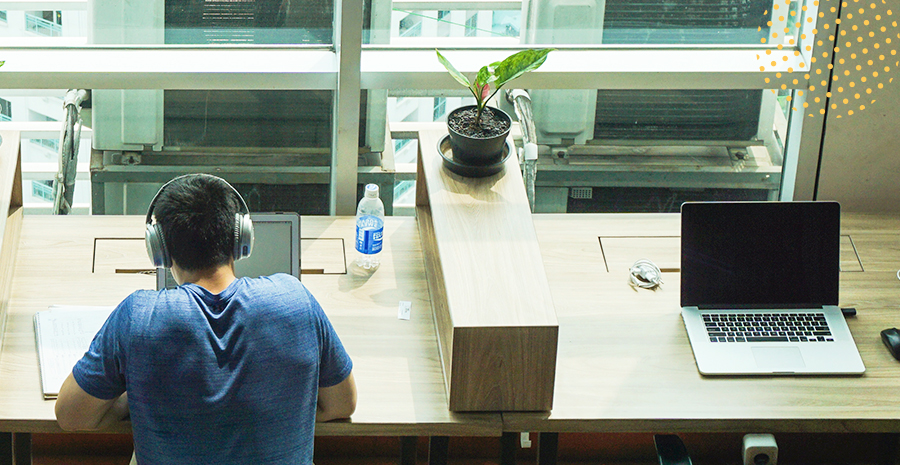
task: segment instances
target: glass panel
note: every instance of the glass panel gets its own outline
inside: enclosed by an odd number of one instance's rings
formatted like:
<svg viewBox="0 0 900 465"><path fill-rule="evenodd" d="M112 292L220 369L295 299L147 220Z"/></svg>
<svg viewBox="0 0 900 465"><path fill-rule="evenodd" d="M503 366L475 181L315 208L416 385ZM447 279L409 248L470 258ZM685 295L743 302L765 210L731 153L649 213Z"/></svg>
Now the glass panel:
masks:
<svg viewBox="0 0 900 465"><path fill-rule="evenodd" d="M12 103L8 100L0 98L0 121L12 121Z"/></svg>
<svg viewBox="0 0 900 465"><path fill-rule="evenodd" d="M776 200L780 187L791 95L791 90L739 90L534 90L530 94L539 154L536 182L535 212L676 212L681 203L688 200ZM395 92L388 100L388 113L395 138L393 146L396 165L415 163L418 149L414 140L416 123L444 122L448 112L473 100L454 91L435 92L432 97L411 90ZM411 180L396 183L394 201L398 212L412 204ZM494 104L518 120L518 113L512 104L504 100ZM523 146L520 129L512 131L518 150ZM424 148L423 156L436 156L430 148ZM445 108L439 116L435 108Z"/></svg>
<svg viewBox="0 0 900 465"><path fill-rule="evenodd" d="M602 43L609 44L757 44L767 33L768 11L772 10L773 2L738 0L690 0L660 1L607 0L604 14Z"/></svg>
<svg viewBox="0 0 900 465"><path fill-rule="evenodd" d="M332 91L272 91L258 90L236 91L172 91L164 91L164 149L208 148L213 147L271 149L275 148L292 149L308 148L329 149L331 145ZM326 150L319 150L323 154L330 153Z"/></svg>
<svg viewBox="0 0 900 465"><path fill-rule="evenodd" d="M551 44L661 45L684 44L761 44L762 40L771 41L771 32L776 31L785 44L798 35L798 24L806 20L807 9L803 0L639 0L550 1L522 0L521 4L482 2L488 7L474 11L449 10L417 11L404 9L402 1L395 1L390 25L373 22L371 27L390 39L391 43L406 44L403 39L409 36L410 24L416 24L416 37L457 38L478 37L488 41L514 38L516 43ZM457 41L458 46L470 44ZM448 2L447 9L454 5Z"/></svg>
<svg viewBox="0 0 900 465"><path fill-rule="evenodd" d="M160 46L164 44L221 45L310 44L331 44L333 40L333 0L327 0L149 0L137 2L122 2L118 0L83 0L84 8L70 11L28 11L2 10L0 19L7 27L2 36L29 39L40 37L66 37L77 40L72 43L121 44ZM41 7L38 1L34 7Z"/></svg>
<svg viewBox="0 0 900 465"><path fill-rule="evenodd" d="M29 40L39 41L45 38L62 38L62 43L83 44L87 36L88 16L86 11L70 10L31 10L27 11L17 10L2 10L0 14L0 21L4 26L0 44L5 40L14 39L23 39L14 44L28 44Z"/></svg>
<svg viewBox="0 0 900 465"><path fill-rule="evenodd" d="M22 156L22 162L34 166L34 164L45 164L41 169L51 169L54 173L58 168L59 134L62 127L62 122L58 122L64 119L63 100L66 91L41 90L29 91L8 91L0 90L0 121L10 121L25 123L26 132L20 145ZM88 139L80 145L80 150L87 150L81 153L90 153L90 144ZM28 125L29 121L36 124Z"/></svg>
<svg viewBox="0 0 900 465"><path fill-rule="evenodd" d="M364 42L373 44L402 43L409 37L476 38L487 41L498 40L504 43L555 44L759 44L762 39L770 39L773 31L780 37L796 37L798 23L805 23L808 13L803 0L625 0L553 1L524 0L520 3L483 1L485 7L474 10L452 10L454 2L448 2L443 9L420 11L405 9L403 1L364 0ZM122 4L119 0L84 0L85 9L68 11L1 11L0 21L7 21L10 28L4 35L10 37L72 37L98 44L162 45L167 44L332 44L334 29L334 0L154 0Z"/></svg>
<svg viewBox="0 0 900 465"><path fill-rule="evenodd" d="M333 42L333 2L329 0L274 1L266 0L246 0L238 2L231 0L152 0L165 2L165 44L230 44L239 43L262 44L325 44Z"/></svg>
<svg viewBox="0 0 900 465"><path fill-rule="evenodd" d="M50 214L53 203L53 182L59 169L59 135L62 128L64 117L63 101L66 91L62 90L0 90L0 121L14 121L21 130L20 146L23 177L23 198L26 214ZM78 148L80 158L76 171L77 180L74 195L75 207L72 214L89 214L91 199L91 185L89 179L89 163L91 144L90 128L83 128Z"/></svg>
<svg viewBox="0 0 900 465"><path fill-rule="evenodd" d="M53 184L53 179L34 179L30 180L23 180L23 201L26 214L50 214L54 203ZM90 181L86 180L77 180L75 184L74 199L73 197L74 207L71 214L86 214L90 213L91 194L90 187Z"/></svg>
<svg viewBox="0 0 900 465"><path fill-rule="evenodd" d="M161 91L102 90L92 92L93 149L103 153L102 161L92 169L92 179L101 179L103 206L95 205L95 212L141 214L162 182L177 175L198 171L219 172L242 193L252 211L293 211L303 214L324 214L328 212L332 147L333 91L294 91L243 90L239 91L170 90Z"/></svg>
<svg viewBox="0 0 900 465"><path fill-rule="evenodd" d="M302 214L327 214L329 208L333 91L218 91L102 90L92 91L91 110L82 112L86 125L81 132L75 197L77 213L86 212L89 205L95 213L118 214L142 214L162 182L181 174L200 171L220 173L242 193L253 211L295 211ZM37 205L52 199L48 183L37 182L55 178L59 165L60 133L64 119L63 101L65 90L0 90L0 113L23 126L22 155L24 180L36 182L24 186L32 212L48 212L49 206ZM91 164L92 147L96 156L93 168Z"/></svg>
<svg viewBox="0 0 900 465"><path fill-rule="evenodd" d="M50 37L57 37L62 35L63 30L62 11L30 11L25 13L25 30L38 35Z"/></svg>
<svg viewBox="0 0 900 465"><path fill-rule="evenodd" d="M376 36L382 40L371 40L366 43L392 43L406 45L420 45L405 39L411 37L448 38L475 37L490 40L497 38L504 39L507 44L519 43L521 24L521 12L517 10L481 11L448 10L426 11L417 11L394 8L389 21L379 25L377 21L372 23L372 28L381 28Z"/></svg>
<svg viewBox="0 0 900 465"><path fill-rule="evenodd" d="M757 135L760 112L761 90L662 90L658 91L632 90L601 90L597 92L597 100L592 140L616 139L659 140L750 140Z"/></svg>

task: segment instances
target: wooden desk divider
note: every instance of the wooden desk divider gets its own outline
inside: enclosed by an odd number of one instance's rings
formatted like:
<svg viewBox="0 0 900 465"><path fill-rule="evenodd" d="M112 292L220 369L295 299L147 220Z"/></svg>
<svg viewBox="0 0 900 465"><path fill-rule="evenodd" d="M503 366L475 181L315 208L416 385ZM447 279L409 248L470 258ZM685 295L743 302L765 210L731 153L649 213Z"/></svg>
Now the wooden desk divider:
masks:
<svg viewBox="0 0 900 465"><path fill-rule="evenodd" d="M556 366L558 324L516 155L510 157L503 172L484 178L466 178L447 171L437 151L438 142L445 133L438 131L419 132L418 174L416 198L418 223L426 262L426 268L449 398L449 409L453 411L547 411L551 410Z"/></svg>
<svg viewBox="0 0 900 465"><path fill-rule="evenodd" d="M0 344L5 331L8 308L11 292L12 280L22 223L23 210L20 141L20 133L16 131L0 131Z"/></svg>

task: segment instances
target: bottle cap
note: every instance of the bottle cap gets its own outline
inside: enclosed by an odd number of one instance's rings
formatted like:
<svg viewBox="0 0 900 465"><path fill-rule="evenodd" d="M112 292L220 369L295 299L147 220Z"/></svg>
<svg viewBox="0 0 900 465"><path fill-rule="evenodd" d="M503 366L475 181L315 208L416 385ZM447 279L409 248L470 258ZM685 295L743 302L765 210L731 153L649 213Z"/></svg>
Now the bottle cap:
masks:
<svg viewBox="0 0 900 465"><path fill-rule="evenodd" d="M376 184L367 184L365 187L365 197L368 198L378 198L379 194L379 186Z"/></svg>

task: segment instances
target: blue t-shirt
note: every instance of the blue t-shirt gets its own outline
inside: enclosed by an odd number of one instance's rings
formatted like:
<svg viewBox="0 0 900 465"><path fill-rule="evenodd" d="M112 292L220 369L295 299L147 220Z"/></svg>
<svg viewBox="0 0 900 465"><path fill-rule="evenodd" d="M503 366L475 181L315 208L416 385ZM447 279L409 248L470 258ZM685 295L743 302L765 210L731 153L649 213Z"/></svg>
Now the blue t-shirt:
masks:
<svg viewBox="0 0 900 465"><path fill-rule="evenodd" d="M281 274L255 279L239 278L218 296L192 283L171 290L134 292L117 307L95 337L89 350L72 370L77 383L86 393L101 399L112 399L127 391L135 445L136 456L140 464L311 464L318 388L336 385L350 375L352 363L319 304L295 277Z"/></svg>

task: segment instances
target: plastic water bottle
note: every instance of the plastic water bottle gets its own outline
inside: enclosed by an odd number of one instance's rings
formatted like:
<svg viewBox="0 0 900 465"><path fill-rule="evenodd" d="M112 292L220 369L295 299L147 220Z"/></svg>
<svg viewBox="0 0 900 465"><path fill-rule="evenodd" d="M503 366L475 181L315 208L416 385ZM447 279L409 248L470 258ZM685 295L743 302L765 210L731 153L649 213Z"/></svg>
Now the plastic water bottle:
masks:
<svg viewBox="0 0 900 465"><path fill-rule="evenodd" d="M375 184L367 184L365 188L365 195L359 202L356 215L356 248L358 255L355 261L356 265L364 269L376 269L380 264L380 254L383 244L384 206L379 196L379 187Z"/></svg>

